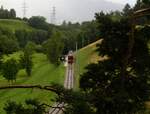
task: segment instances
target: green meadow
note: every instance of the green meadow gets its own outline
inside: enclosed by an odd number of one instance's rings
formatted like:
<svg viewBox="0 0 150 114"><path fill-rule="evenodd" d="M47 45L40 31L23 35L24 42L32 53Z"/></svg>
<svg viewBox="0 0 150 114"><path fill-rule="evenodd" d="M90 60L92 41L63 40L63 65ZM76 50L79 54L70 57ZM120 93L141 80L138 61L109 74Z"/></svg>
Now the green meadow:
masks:
<svg viewBox="0 0 150 114"><path fill-rule="evenodd" d="M25 85L28 84L32 84L49 85L55 83L63 85L65 72L65 68L63 65L63 64L57 67L49 63L49 62L46 57L46 55L40 53L37 53L33 54L33 61L34 65L32 70L32 74L29 78L26 74L25 70L23 69L20 70L17 75L17 80L14 84L14 85L19 84ZM4 114L3 108L5 104L8 100L10 100L18 102L22 102L27 99L34 98L38 99L39 100L43 103L51 104L54 103L50 100L54 99L55 95L54 93L47 91L35 89L14 89L10 90L1 90L0 93L0 114ZM6 56L4 56L4 61L9 59L12 58L19 60L19 55L20 57L21 52L19 52ZM10 84L1 76L0 77L0 85L2 86Z"/></svg>

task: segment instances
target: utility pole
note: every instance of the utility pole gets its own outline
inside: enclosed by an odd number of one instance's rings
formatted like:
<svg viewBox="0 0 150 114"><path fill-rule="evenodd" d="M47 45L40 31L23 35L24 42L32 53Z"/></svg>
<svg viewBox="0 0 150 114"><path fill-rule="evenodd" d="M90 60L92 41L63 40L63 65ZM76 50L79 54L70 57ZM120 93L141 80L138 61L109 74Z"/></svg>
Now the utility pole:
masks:
<svg viewBox="0 0 150 114"><path fill-rule="evenodd" d="M56 24L56 7L54 5L52 8L51 18L50 22L51 20L51 24Z"/></svg>
<svg viewBox="0 0 150 114"><path fill-rule="evenodd" d="M74 71L75 71L74 74L75 74L74 77L74 84L76 84L77 78L75 77L78 77L79 73L79 68L78 57L77 59L78 55L77 57L78 46L78 42L76 42L75 45L75 50L76 48L75 54L75 58Z"/></svg>
<svg viewBox="0 0 150 114"><path fill-rule="evenodd" d="M78 49L78 42L76 42L76 53Z"/></svg>
<svg viewBox="0 0 150 114"><path fill-rule="evenodd" d="M27 17L26 16L27 8L26 1L24 0L23 3L23 8L22 6L23 10L23 18Z"/></svg>
<svg viewBox="0 0 150 114"><path fill-rule="evenodd" d="M84 36L82 39L82 49L84 46Z"/></svg>

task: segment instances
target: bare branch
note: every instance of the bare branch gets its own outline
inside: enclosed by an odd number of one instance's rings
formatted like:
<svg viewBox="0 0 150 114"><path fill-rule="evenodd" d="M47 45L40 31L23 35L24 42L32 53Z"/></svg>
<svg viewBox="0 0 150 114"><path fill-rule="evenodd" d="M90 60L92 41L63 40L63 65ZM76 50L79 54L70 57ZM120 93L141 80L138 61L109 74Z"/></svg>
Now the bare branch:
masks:
<svg viewBox="0 0 150 114"><path fill-rule="evenodd" d="M150 8L144 8L146 9L142 9L134 12L133 14L133 18L137 18L150 15Z"/></svg>
<svg viewBox="0 0 150 114"><path fill-rule="evenodd" d="M38 89L45 90L57 93L58 95L58 91L52 86L48 86L36 85L9 85L7 86L0 86L0 90L9 89L22 89L20 88L29 89L34 89L32 88Z"/></svg>
<svg viewBox="0 0 150 114"><path fill-rule="evenodd" d="M150 13L150 8L144 8L146 9L141 9L134 12L134 15L145 13Z"/></svg>

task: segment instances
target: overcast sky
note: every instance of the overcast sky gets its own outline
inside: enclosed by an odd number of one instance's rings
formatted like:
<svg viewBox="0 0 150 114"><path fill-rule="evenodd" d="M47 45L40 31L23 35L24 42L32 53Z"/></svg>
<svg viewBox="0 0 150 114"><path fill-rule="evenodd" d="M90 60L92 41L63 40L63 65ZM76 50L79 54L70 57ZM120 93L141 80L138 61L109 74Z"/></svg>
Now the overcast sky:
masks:
<svg viewBox="0 0 150 114"><path fill-rule="evenodd" d="M25 0L26 1L27 11L26 16L29 17L38 15L46 17L48 22L50 22L50 18L52 11L52 7L55 6L56 8L56 21L57 23L61 23L63 20L75 22L80 21L78 22L90 20L94 19L94 14L95 12L99 12L102 10L107 12L111 10L121 10L126 3L128 3L132 6L135 4L136 0ZM13 8L16 10L17 14L17 16L22 17L23 15L23 4L24 0L4 0L0 0L0 5L3 5L5 9L6 8L9 8L7 9Z"/></svg>

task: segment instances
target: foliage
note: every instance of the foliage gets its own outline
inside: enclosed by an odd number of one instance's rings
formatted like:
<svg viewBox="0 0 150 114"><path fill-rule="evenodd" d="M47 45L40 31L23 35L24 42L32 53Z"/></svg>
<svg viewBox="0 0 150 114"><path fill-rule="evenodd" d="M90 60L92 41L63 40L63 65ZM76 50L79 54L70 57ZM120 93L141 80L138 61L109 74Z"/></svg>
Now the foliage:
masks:
<svg viewBox="0 0 150 114"><path fill-rule="evenodd" d="M10 54L14 52L18 51L19 48L18 43L17 41L12 39L8 38L8 36L2 35L0 38L0 52L3 54Z"/></svg>
<svg viewBox="0 0 150 114"><path fill-rule="evenodd" d="M0 27L4 28L8 28L11 30L9 30L11 34L14 33L18 43L20 48L24 48L29 40L37 44L41 44L40 45L51 37L53 33L53 29L57 29L62 35L62 38L64 43L64 47L63 54L69 53L67 52L70 50L75 50L76 42L78 42L78 48L80 48L88 44L97 40L98 39L97 30L96 26L97 26L96 22L94 21L85 22L81 24L77 23L73 23L69 22L68 23L57 26L48 24L42 17L36 16L33 18L32 16L30 19L25 19L25 21L29 20L28 21L28 23L20 20L4 19L0 20ZM33 20L33 24L34 24L39 27L34 27L34 25L32 26L35 28L39 28L37 29L33 29L31 26L33 25L29 24L27 24L31 21L32 24L32 22ZM42 21L39 21L40 20ZM36 21L38 22L35 22Z"/></svg>
<svg viewBox="0 0 150 114"><path fill-rule="evenodd" d="M123 9L123 15L126 16L131 16L132 12L132 9L130 5L128 4L127 3Z"/></svg>
<svg viewBox="0 0 150 114"><path fill-rule="evenodd" d="M125 14L123 12L116 10L118 11L113 11L109 13L109 15L113 21L117 21L121 19L123 14Z"/></svg>
<svg viewBox="0 0 150 114"><path fill-rule="evenodd" d="M67 90L60 88L56 88L59 90L62 90L61 92L61 95L58 97L57 97L56 101L60 102L60 101L65 103L70 105L65 105L65 107L64 114L94 114L93 111L93 110L88 102L85 102L90 98L87 94L80 92L75 92L71 90Z"/></svg>
<svg viewBox="0 0 150 114"><path fill-rule="evenodd" d="M69 22L68 23L65 21L57 28L62 34L64 41L65 45L64 46L63 54L67 54L69 50L75 50L76 48L76 43L78 43L78 49L82 48L82 47L87 45L99 39L97 30L97 26L96 21L92 20L94 21L90 21L84 22L81 24L77 23L73 23Z"/></svg>
<svg viewBox="0 0 150 114"><path fill-rule="evenodd" d="M38 53L43 53L44 51L43 47L41 46L43 45L36 45L35 51Z"/></svg>
<svg viewBox="0 0 150 114"><path fill-rule="evenodd" d="M2 62L3 64L2 59L2 54L0 52L0 73L2 69Z"/></svg>
<svg viewBox="0 0 150 114"><path fill-rule="evenodd" d="M37 44L41 44L48 39L48 35L47 31L41 30L34 30L30 31L26 30L16 30L15 35L18 41L21 48L24 48L29 41L31 41Z"/></svg>
<svg viewBox="0 0 150 114"><path fill-rule="evenodd" d="M91 64L86 67L87 72L82 75L80 81L80 86L84 92L88 93L92 98L88 101L95 109L95 113L102 114L117 114L115 113L123 114L127 114L125 113L131 114L145 109L145 101L149 100L149 86L148 82L150 73L150 62L149 60L150 56L147 45L149 38L147 33L149 33L147 27L139 31L134 32L136 36L135 38L135 42L133 46L133 50L130 57L129 54L128 50L129 50L128 44L130 36L130 24L128 18L123 18L119 21L112 21L108 14L107 16L103 13L96 14L96 18L99 24L99 30L103 38L102 44L99 45L98 51L101 56L107 55L109 57L107 60L101 61L97 64ZM129 56L129 60L125 61L126 56ZM145 30L144 31L141 36L141 31Z"/></svg>
<svg viewBox="0 0 150 114"><path fill-rule="evenodd" d="M96 21L91 21L89 22L83 22L80 29L81 29L81 32L78 34L77 39L78 44L78 48L81 48L93 42L94 42L99 39L99 33L98 35L97 25Z"/></svg>
<svg viewBox="0 0 150 114"><path fill-rule="evenodd" d="M18 50L19 46L18 47L18 43L14 35L9 29L3 28L0 27L0 53L3 54L10 54Z"/></svg>
<svg viewBox="0 0 150 114"><path fill-rule="evenodd" d="M31 75L33 64L32 59L32 55L35 50L35 44L31 42L28 42L28 43L25 48L24 51L24 52L20 57L20 63L23 69L24 67L26 71L28 75L28 76L32 76Z"/></svg>
<svg viewBox="0 0 150 114"><path fill-rule="evenodd" d="M10 17L12 18L16 18L16 11L14 9L10 9Z"/></svg>
<svg viewBox="0 0 150 114"><path fill-rule="evenodd" d="M30 56L31 55L35 52L36 46L37 45L33 42L29 41L26 45L24 50L26 54L27 52Z"/></svg>
<svg viewBox="0 0 150 114"><path fill-rule="evenodd" d="M12 59L9 60L8 60L4 63L3 63L2 67L2 71L3 77L9 81L10 82L11 81L12 83L15 79L16 82L16 77L19 70L19 66L16 60Z"/></svg>
<svg viewBox="0 0 150 114"><path fill-rule="evenodd" d="M46 40L48 41L44 43L43 46L46 54L50 62L56 65L60 64L59 63L59 59L62 53L64 46L62 39L62 37L60 33L56 31L55 31L52 36L49 40Z"/></svg>
<svg viewBox="0 0 150 114"><path fill-rule="evenodd" d="M12 101L8 101L6 105L5 103L4 111L5 110L7 114L44 114L45 110L45 106L41 105L41 104L38 100L34 99L29 99L25 101L26 106L22 105L24 104L14 102Z"/></svg>
<svg viewBox="0 0 150 114"><path fill-rule="evenodd" d="M48 28L48 23L46 23L46 19L44 17L40 16L35 16L31 17L28 21L29 25L35 28L39 29L48 30L49 26Z"/></svg>
<svg viewBox="0 0 150 114"><path fill-rule="evenodd" d="M35 30L34 32L33 30L31 41L35 42L37 44L41 44L48 39L48 32L44 30Z"/></svg>
<svg viewBox="0 0 150 114"><path fill-rule="evenodd" d="M8 9L3 9L3 6L1 6L0 11L0 19L12 19L16 18L16 13L14 9L10 9L10 11L6 10Z"/></svg>
<svg viewBox="0 0 150 114"><path fill-rule="evenodd" d="M32 32L30 32L26 30L16 30L15 33L15 35L18 41L20 47L23 48L25 47L28 41L31 41L32 37Z"/></svg>
<svg viewBox="0 0 150 114"><path fill-rule="evenodd" d="M148 0L137 0L137 2L133 9L136 11L136 10L140 10L144 8L145 10L145 8L149 8L150 6L150 1ZM150 23L149 19L150 21L150 15L146 15L148 16L141 17L137 19L139 21L137 22L144 25L144 22Z"/></svg>
<svg viewBox="0 0 150 114"><path fill-rule="evenodd" d="M50 85L55 82L56 83L58 83L62 85L64 84L64 79L65 69L63 65L61 65L58 67L57 67L54 65L49 63L45 54L39 53L34 53L32 56L33 65L32 70L32 74L29 78L26 74L25 70L20 70L17 75L17 81L12 84L17 85L33 85ZM24 101L27 99L31 99L35 98L40 100L42 102L51 105L53 104L53 100L52 102L51 99L54 99L55 96L56 95L51 92L47 91L42 91L38 89L16 89L12 90L1 90L0 93L0 114L5 114L4 110L3 109L5 103L6 103L9 97L9 100L24 104ZM17 60L19 60L20 56L21 53L22 55L22 52L18 52L13 54L12 54L4 58L4 61L9 60L7 59L13 58ZM8 83L1 75L0 77L0 84L3 85L8 85Z"/></svg>
<svg viewBox="0 0 150 114"><path fill-rule="evenodd" d="M137 0L136 4L134 8L136 10L138 10L144 8L148 8L150 5L150 1L148 0Z"/></svg>

